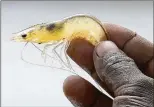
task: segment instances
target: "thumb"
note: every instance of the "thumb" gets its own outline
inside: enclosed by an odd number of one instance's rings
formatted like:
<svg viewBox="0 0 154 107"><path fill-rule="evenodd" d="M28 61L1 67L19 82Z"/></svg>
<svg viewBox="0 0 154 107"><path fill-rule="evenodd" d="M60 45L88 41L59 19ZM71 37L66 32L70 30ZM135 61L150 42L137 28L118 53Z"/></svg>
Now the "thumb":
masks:
<svg viewBox="0 0 154 107"><path fill-rule="evenodd" d="M125 104L125 101L128 105L133 102L135 103L133 104L139 104L140 106L143 105L148 104L149 106L149 103L152 104L153 96L153 79L144 75L138 68L135 63L133 59L129 58L126 54L119 49L118 48L114 43L109 41L107 41L100 43L95 49L93 59L94 57L94 63L96 71L102 81L106 81L105 82L110 90L114 92L115 97L113 106L114 105L116 105L115 103L117 103L119 107L121 104ZM144 96L145 97L147 98L144 99Z"/></svg>

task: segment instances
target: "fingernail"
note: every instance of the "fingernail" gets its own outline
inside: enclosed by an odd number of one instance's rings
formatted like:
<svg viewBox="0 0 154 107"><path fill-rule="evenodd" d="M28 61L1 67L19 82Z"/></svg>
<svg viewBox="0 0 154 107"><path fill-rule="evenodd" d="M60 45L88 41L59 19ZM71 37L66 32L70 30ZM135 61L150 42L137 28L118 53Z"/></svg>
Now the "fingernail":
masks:
<svg viewBox="0 0 154 107"><path fill-rule="evenodd" d="M70 97L67 97L68 100L76 107L85 107L82 105L83 104L76 101L76 100Z"/></svg>
<svg viewBox="0 0 154 107"><path fill-rule="evenodd" d="M119 51L119 49L113 42L109 41L104 41L102 42L97 46L95 50L98 57L103 57L106 53L111 51L114 52Z"/></svg>

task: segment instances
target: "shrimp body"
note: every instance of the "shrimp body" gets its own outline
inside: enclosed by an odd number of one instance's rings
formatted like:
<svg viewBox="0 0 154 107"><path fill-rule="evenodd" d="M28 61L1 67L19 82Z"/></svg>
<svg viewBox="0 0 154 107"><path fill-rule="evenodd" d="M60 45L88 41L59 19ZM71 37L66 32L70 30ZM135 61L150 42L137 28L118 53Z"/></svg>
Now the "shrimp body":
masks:
<svg viewBox="0 0 154 107"><path fill-rule="evenodd" d="M81 15L75 15L77 16L73 16L53 23L49 23L37 25L31 28L27 31L23 32L21 32L17 34L13 38L14 41L25 42L42 43L46 43L54 41L59 41L64 40L71 41L76 38L80 38L85 39L94 45L95 45L101 41L104 40L106 40L106 34L104 29L102 26L102 25L99 20L91 16Z"/></svg>
<svg viewBox="0 0 154 107"><path fill-rule="evenodd" d="M87 16L82 15L84 16L75 16L70 18L65 21L64 26L64 30L65 38L69 41L70 41L77 38L82 38L88 41L94 45L95 45L101 41L104 40L106 40L106 35L105 31L100 22L97 21L99 20L93 17Z"/></svg>

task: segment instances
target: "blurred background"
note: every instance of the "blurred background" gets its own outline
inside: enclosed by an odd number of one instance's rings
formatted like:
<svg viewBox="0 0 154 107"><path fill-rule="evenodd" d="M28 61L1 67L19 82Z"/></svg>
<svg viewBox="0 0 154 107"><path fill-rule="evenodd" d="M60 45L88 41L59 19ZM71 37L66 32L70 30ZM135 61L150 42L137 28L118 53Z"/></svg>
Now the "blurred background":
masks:
<svg viewBox="0 0 154 107"><path fill-rule="evenodd" d="M23 43L19 43L11 42L10 39L12 37L12 33L19 31L28 27L34 24L49 22L60 20L66 17L77 14L89 14L95 16L103 22L108 22L121 25L135 31L142 36L152 42L153 42L153 1L124 1L126 2L118 1L72 1L2 1L1 16L2 20L1 28L2 60L1 85L2 86L1 91L1 99L2 107L9 106L18 106L22 107L31 106L51 106L55 107L56 106L60 106L73 107L71 103L67 99L64 95L62 87L63 87L63 82L71 73L61 70L53 70L49 68L41 67L28 64L22 61L20 54L21 50L24 45Z"/></svg>

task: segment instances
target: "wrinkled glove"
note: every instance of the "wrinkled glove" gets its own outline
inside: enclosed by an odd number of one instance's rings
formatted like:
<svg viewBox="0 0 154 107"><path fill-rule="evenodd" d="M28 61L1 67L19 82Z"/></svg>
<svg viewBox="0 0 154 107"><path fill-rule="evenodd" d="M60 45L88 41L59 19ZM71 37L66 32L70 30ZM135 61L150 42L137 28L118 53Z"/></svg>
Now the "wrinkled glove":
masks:
<svg viewBox="0 0 154 107"><path fill-rule="evenodd" d="M114 92L115 97L113 101L113 107L153 107L153 99L154 93L153 95L154 89L153 85L154 79L151 78L143 74L138 68L134 62L134 60L128 57L113 44L114 43L105 42L105 44L103 43L98 46L94 54L94 62L96 70L101 80L105 82L109 88L110 90ZM104 51L99 49L107 45L113 45L112 48L114 45L114 48L107 51L106 50Z"/></svg>

